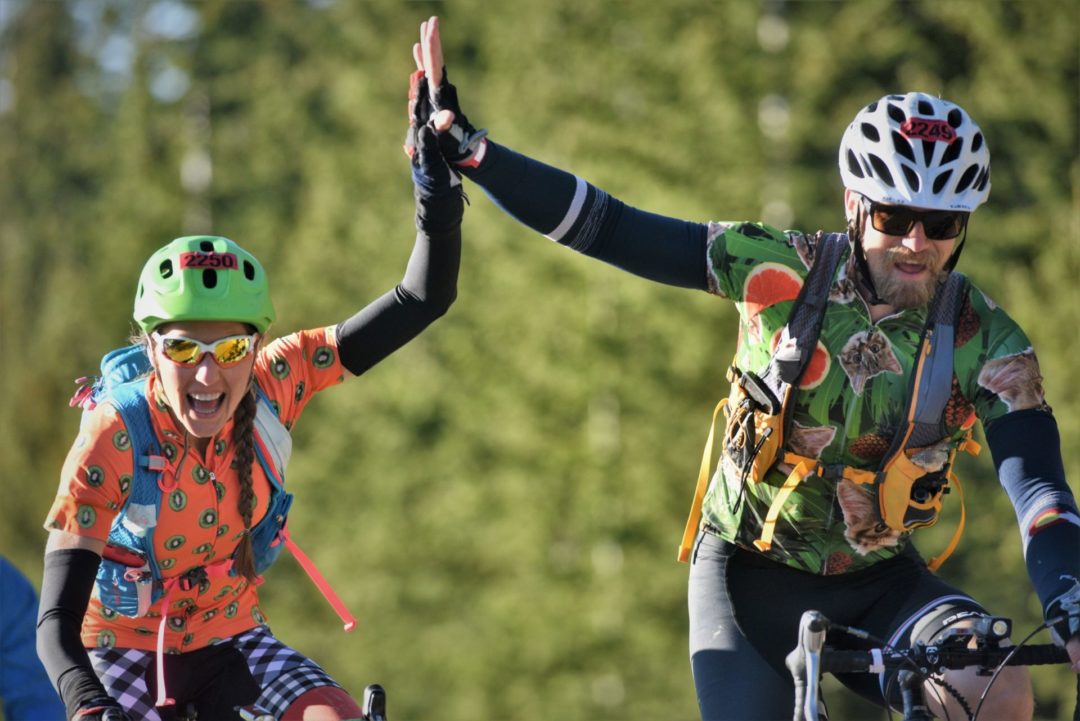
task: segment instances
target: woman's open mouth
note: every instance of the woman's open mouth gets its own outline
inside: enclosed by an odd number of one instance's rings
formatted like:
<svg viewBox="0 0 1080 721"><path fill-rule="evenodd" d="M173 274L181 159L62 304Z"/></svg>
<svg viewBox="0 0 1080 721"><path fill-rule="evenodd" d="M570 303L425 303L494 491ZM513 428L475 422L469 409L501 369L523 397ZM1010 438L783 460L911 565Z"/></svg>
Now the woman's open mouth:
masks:
<svg viewBox="0 0 1080 721"><path fill-rule="evenodd" d="M220 410L224 403L225 393L188 393L187 398L188 402L194 414L199 417L208 418L213 416Z"/></svg>

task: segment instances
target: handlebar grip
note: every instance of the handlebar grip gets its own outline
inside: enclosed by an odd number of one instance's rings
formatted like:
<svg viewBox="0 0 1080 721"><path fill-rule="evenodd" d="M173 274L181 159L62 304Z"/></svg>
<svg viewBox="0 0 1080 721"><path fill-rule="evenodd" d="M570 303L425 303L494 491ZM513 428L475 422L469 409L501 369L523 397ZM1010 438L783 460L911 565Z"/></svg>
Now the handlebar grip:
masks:
<svg viewBox="0 0 1080 721"><path fill-rule="evenodd" d="M1043 665L1063 663L1069 663L1070 659L1066 649L1055 645L1047 644L1040 644L1020 647L1013 656L1009 658L1007 665ZM1010 651L1007 647L1004 651Z"/></svg>
<svg viewBox="0 0 1080 721"><path fill-rule="evenodd" d="M868 672L874 660L870 651L845 650L841 651L830 650L822 656L822 671L833 673L859 673Z"/></svg>

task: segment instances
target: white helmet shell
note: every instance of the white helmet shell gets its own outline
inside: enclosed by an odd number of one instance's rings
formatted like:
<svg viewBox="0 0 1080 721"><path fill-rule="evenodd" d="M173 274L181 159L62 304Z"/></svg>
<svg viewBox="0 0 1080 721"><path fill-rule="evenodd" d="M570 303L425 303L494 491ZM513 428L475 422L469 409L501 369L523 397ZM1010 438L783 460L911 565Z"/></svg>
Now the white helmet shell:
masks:
<svg viewBox="0 0 1080 721"><path fill-rule="evenodd" d="M971 212L988 198L990 187L989 151L980 129L963 109L952 103L923 93L914 92L904 95L888 95L862 109L844 132L839 151L839 166L844 186L875 202L940 210L959 210Z"/></svg>

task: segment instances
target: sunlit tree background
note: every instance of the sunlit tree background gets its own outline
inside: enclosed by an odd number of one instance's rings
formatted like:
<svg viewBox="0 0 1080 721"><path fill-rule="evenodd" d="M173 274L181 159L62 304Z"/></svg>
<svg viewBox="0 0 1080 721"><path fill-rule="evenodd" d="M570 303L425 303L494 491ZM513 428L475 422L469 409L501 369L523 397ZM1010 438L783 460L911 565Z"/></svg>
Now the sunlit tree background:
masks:
<svg viewBox="0 0 1080 721"><path fill-rule="evenodd" d="M1080 389L1074 364L1080 323L1080 195L1077 5L1067 0L647 1L403 2L396 0L0 0L0 331L4 373L0 379L0 549L39 584L46 512L79 418L66 404L76 377L94 373L101 354L125 341L137 271L151 251L180 234L226 234L254 251L268 267L280 317L275 332L336 323L399 281L414 237L410 180L401 147L411 50L421 19L441 15L449 70L472 120L498 141L581 175L633 205L693 220L763 219L782 227L841 229L841 190L834 156L841 133L858 108L887 92L920 88L963 104L981 124L994 157L993 196L974 219L961 267L1027 329L1040 356L1074 488L1080 473ZM361 620L349 636L292 559L281 560L262 589L272 628L357 693L372 680L386 685L394 720L692 719L696 711L686 652L685 567L673 561L712 407L725 388L723 373L735 342L734 308L708 295L655 285L568 252L516 225L470 185L459 299L448 316L374 370L315 401L297 429L289 482L298 497L290 527ZM941 572L1028 631L1041 617L1024 570L1015 518L986 455L963 466L969 522L959 550ZM1062 668L1036 671L1040 720L1070 715L1076 686ZM830 686L836 718L884 718ZM945 520L920 539L930 553L943 546L958 517L955 499Z"/></svg>

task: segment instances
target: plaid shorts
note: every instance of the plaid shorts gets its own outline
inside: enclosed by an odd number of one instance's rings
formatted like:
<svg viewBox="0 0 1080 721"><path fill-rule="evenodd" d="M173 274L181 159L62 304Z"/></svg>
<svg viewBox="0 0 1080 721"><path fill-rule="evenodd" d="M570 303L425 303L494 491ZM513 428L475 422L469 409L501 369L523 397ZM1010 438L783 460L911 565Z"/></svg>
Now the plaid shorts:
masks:
<svg viewBox="0 0 1080 721"><path fill-rule="evenodd" d="M218 643L232 645L245 659L252 678L262 692L254 703L278 719L301 694L315 688L327 686L340 687L319 665L276 639L267 627L261 626ZM110 695L133 717L147 721L161 721L147 682L152 673L154 651L120 648L96 648L87 650L96 672ZM178 705L184 705L183 689L174 689L166 675L168 694L178 699ZM165 668L168 673L169 659L176 656L165 656Z"/></svg>

